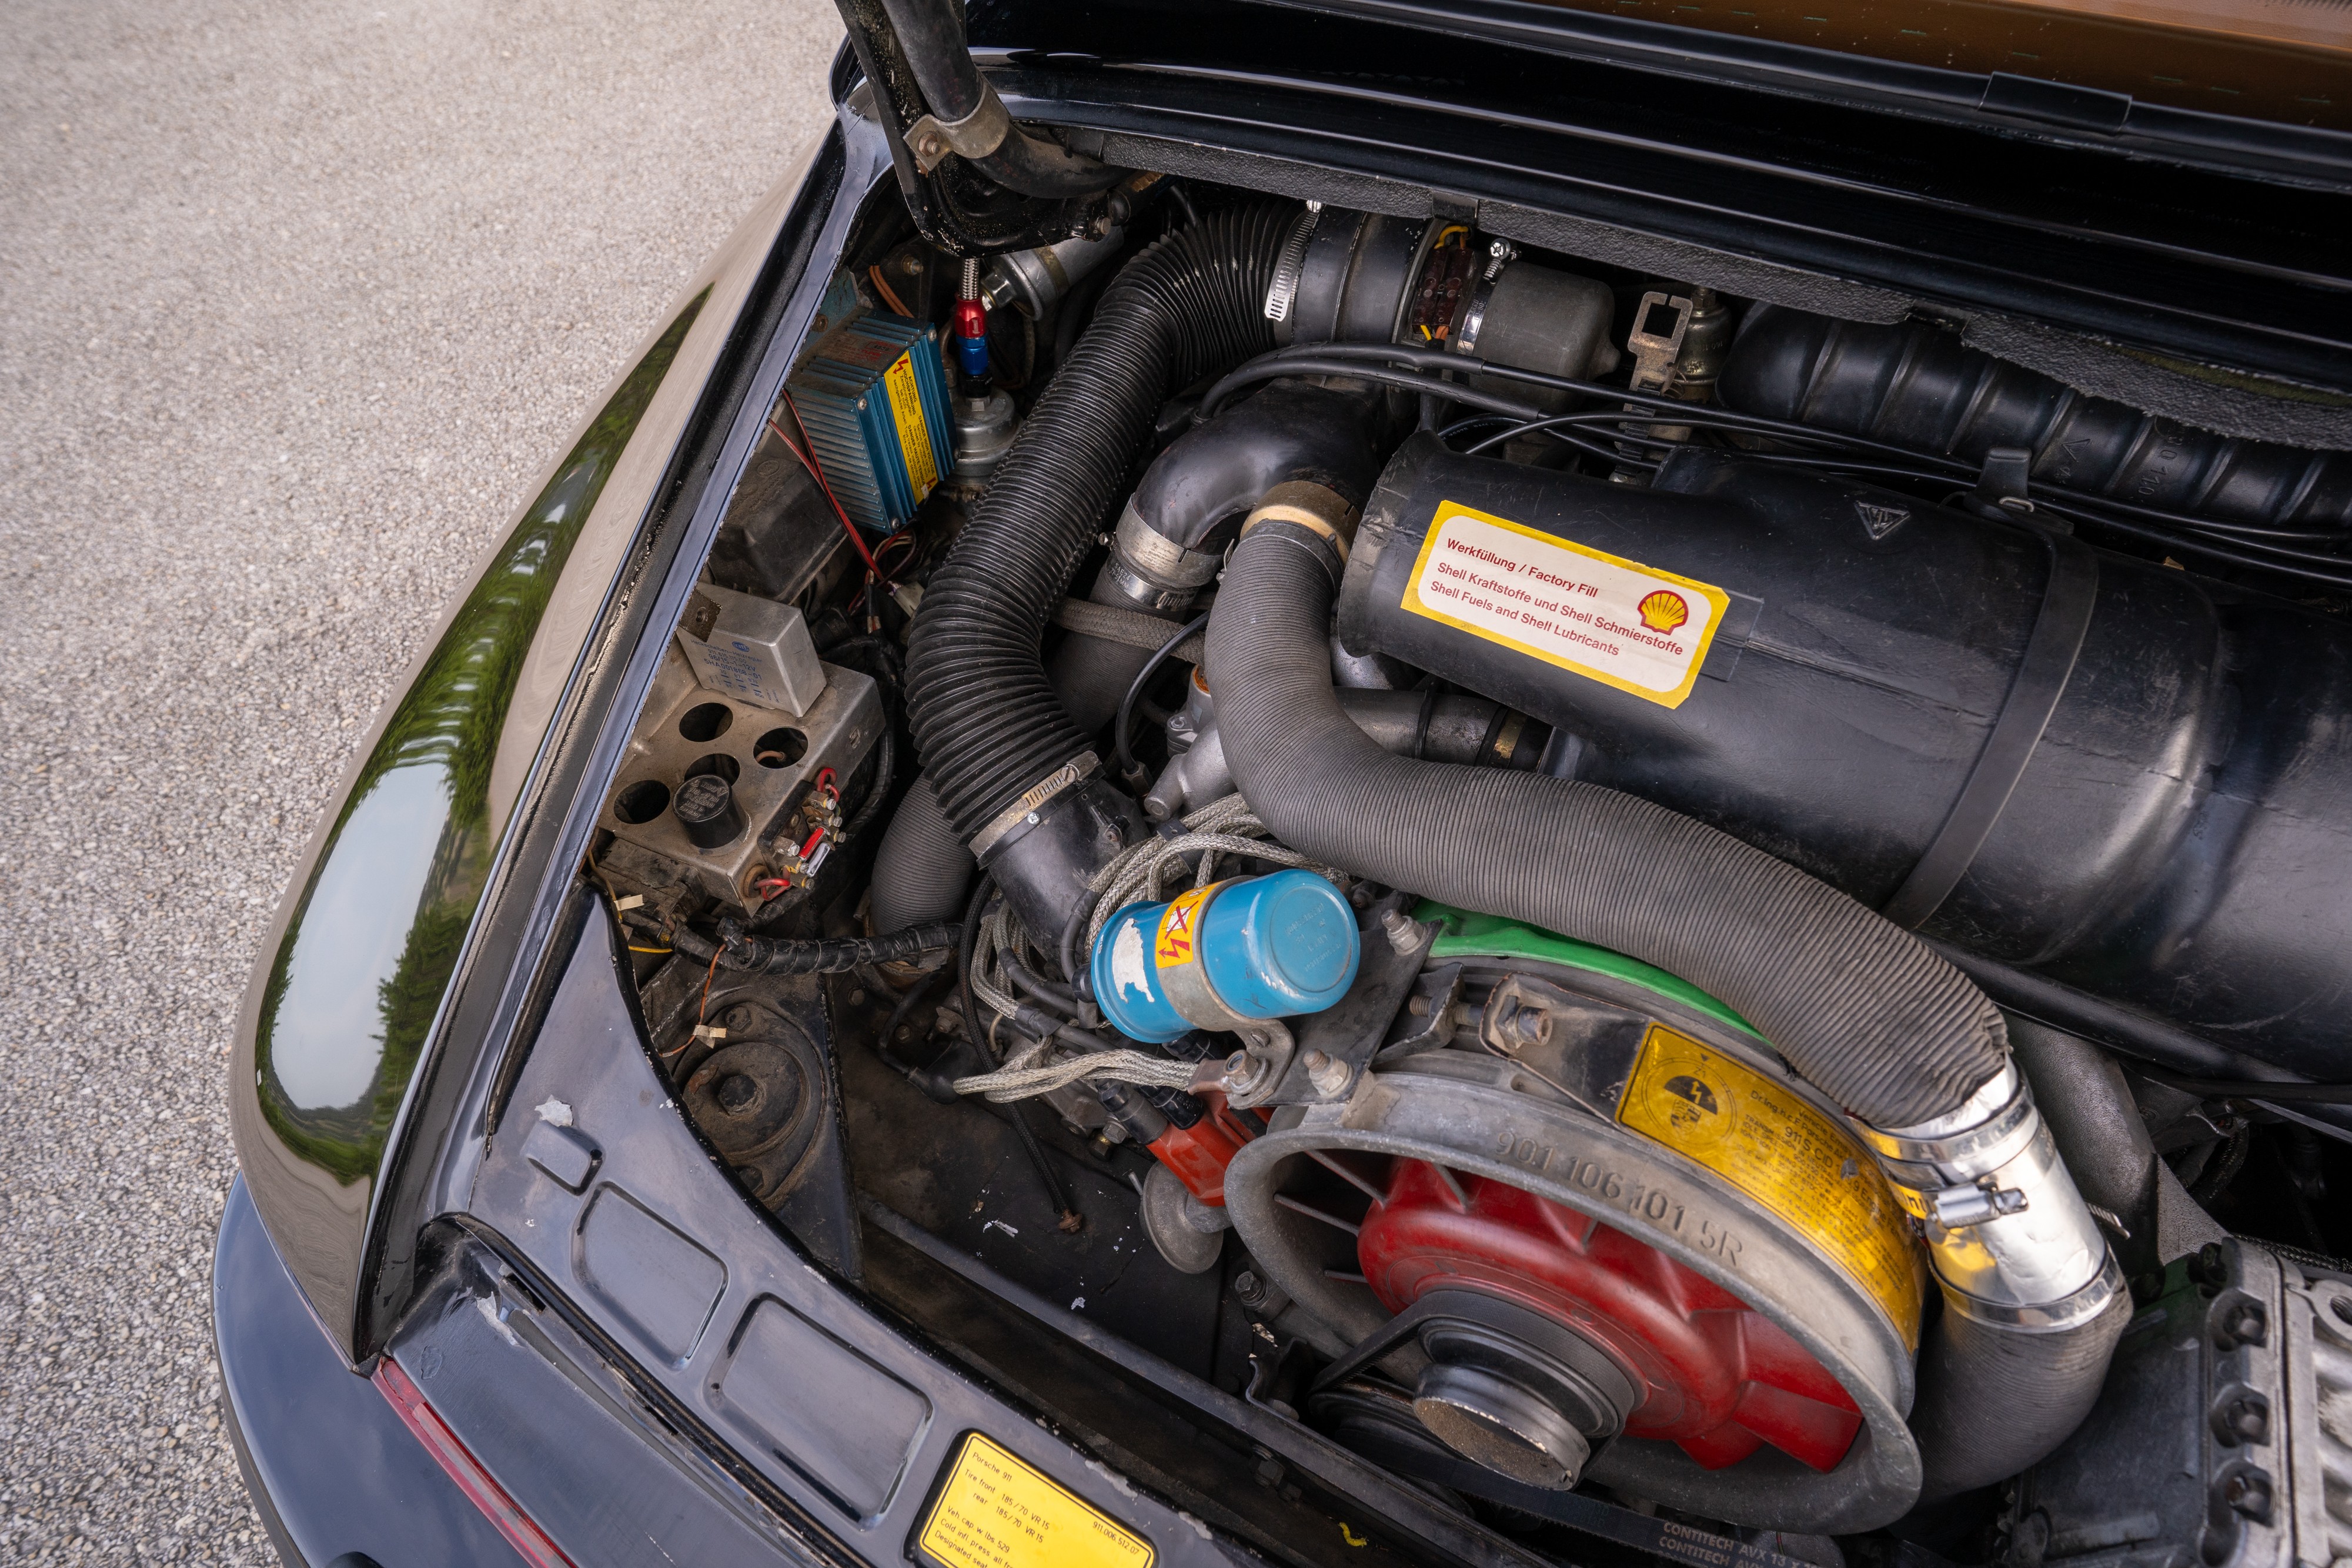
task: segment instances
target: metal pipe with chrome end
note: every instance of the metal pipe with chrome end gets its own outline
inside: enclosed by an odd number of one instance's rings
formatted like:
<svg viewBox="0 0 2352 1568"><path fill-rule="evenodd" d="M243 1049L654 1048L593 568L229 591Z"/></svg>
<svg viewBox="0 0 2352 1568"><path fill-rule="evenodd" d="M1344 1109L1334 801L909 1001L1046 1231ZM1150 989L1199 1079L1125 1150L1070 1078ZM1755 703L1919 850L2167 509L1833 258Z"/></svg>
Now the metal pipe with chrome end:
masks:
<svg viewBox="0 0 2352 1568"><path fill-rule="evenodd" d="M1904 1207L1919 1224L1946 1309L1921 1355L1918 1396L1909 1423L1921 1446L1925 1500L1951 1495L2013 1475L2047 1455L2079 1426L2097 1394L2130 1309L2122 1270L2067 1169L2013 1059L1951 1113L1924 1124L1887 1130L1854 1123Z"/></svg>

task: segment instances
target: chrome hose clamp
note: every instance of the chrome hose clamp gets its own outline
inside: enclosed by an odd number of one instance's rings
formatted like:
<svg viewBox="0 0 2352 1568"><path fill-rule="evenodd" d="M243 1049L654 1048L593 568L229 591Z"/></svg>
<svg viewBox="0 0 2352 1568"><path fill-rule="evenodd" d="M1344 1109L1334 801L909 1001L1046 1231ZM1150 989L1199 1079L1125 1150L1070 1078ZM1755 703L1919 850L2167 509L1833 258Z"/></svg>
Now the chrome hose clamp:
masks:
<svg viewBox="0 0 2352 1568"><path fill-rule="evenodd" d="M1858 1133L1878 1159L1899 1201L1919 1224L1939 1284L1953 1309L1979 1322L2021 1332L2057 1332L2097 1314L2121 1286L2121 1273L2034 1104L2029 1084L2012 1062L2008 1062L1953 1112L1928 1123L1888 1130L1856 1122Z"/></svg>
<svg viewBox="0 0 2352 1568"><path fill-rule="evenodd" d="M1280 249L1263 307L1265 319L1278 325L1287 321L1302 280L1306 254L1319 219L1321 203L1310 200Z"/></svg>
<svg viewBox="0 0 2352 1568"><path fill-rule="evenodd" d="M970 852L976 860L984 860L988 853L1017 828L1036 823L1043 808L1056 797L1093 776L1100 768L1099 758L1091 750L1058 768L1027 789L977 833L971 842Z"/></svg>

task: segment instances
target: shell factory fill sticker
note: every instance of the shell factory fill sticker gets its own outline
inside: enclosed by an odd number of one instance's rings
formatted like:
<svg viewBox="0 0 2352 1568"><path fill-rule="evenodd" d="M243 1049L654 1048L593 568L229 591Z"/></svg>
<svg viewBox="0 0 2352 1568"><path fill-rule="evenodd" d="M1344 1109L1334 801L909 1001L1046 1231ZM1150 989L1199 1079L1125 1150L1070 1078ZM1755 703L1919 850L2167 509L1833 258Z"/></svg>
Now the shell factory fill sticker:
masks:
<svg viewBox="0 0 2352 1568"><path fill-rule="evenodd" d="M920 1558L939 1568L1152 1568L1156 1554L1153 1546L977 1431L966 1433L916 1541Z"/></svg>
<svg viewBox="0 0 2352 1568"><path fill-rule="evenodd" d="M1793 1226L1876 1299L1911 1347L1916 1347L1923 1297L1917 1254L1909 1223L1873 1157L1848 1132L1805 1100L1738 1061L1664 1024L1653 1022L1645 1034L1640 1056L1618 1105L1616 1120L1715 1173Z"/></svg>
<svg viewBox="0 0 2352 1568"><path fill-rule="evenodd" d="M1404 591L1401 607L1671 708L1686 699L1730 600L1717 588L1591 549L1445 500L1437 508Z"/></svg>

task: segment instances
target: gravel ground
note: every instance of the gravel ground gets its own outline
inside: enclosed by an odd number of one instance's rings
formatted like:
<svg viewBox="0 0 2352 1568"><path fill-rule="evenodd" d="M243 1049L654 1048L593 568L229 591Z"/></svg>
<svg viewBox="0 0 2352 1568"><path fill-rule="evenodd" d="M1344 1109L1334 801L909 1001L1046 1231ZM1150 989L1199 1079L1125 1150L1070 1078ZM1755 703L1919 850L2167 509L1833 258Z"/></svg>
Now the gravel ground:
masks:
<svg viewBox="0 0 2352 1568"><path fill-rule="evenodd" d="M679 286L823 120L823 79L840 26L824 0L326 1L297 8L228 0L164 7L120 0L44 0L10 5L0 78L0 829L11 865L0 1087L0 1563L271 1562L218 1420L207 1312L211 1245L234 1166L223 1103L229 1028L269 912L355 741L476 558Z"/></svg>

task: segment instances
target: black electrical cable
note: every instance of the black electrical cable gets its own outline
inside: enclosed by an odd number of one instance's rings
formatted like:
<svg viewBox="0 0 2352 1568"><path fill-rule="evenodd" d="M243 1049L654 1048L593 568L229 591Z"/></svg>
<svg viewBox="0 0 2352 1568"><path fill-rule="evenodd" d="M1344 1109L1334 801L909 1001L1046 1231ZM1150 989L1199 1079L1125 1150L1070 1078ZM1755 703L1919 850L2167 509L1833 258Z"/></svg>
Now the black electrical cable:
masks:
<svg viewBox="0 0 2352 1568"><path fill-rule="evenodd" d="M1076 901L1065 924L1058 944L1058 956L1064 973L1078 997L1089 1004L1095 1000L1091 988L1090 963L1079 958L1076 952L1077 934L1094 905L1094 899L1089 897Z"/></svg>
<svg viewBox="0 0 2352 1568"><path fill-rule="evenodd" d="M877 743L875 773L858 810L841 830L838 841L846 844L856 840L874 821L887 800L895 777L896 741L894 726L887 721Z"/></svg>
<svg viewBox="0 0 2352 1568"><path fill-rule="evenodd" d="M968 1032L975 1049L994 1066L994 1057L981 1022L976 996L971 980L980 925L987 905L996 890L993 873L982 873L961 920L957 956L957 971L961 983L960 1005Z"/></svg>
<svg viewBox="0 0 2352 1568"><path fill-rule="evenodd" d="M1647 407L1674 417L1655 422L1764 434L1789 441L1879 454L1941 470L1926 479L1975 479L1980 470L1963 459L1732 410L1496 364L1469 357L1410 345L1333 344L1281 349L1244 364L1219 383L1220 389L1289 373L1295 361L1310 358L1409 364L1423 370L1455 372L1467 369L1479 374ZM2037 505L2042 494L2094 512L2093 521L2108 522L2115 512L2145 518L2176 528L2213 531L2246 538L2248 549L2277 549L2260 545L2255 536L2324 540L2343 536L2318 530L2270 530L2165 510L2060 486L2035 486ZM2288 559L2336 564L2337 559L2281 551ZM1616 422L1616 413L1588 413L1563 418ZM1789 454L1748 453L1765 460L1794 461ZM1203 409L1218 396L1214 388Z"/></svg>
<svg viewBox="0 0 2352 1568"><path fill-rule="evenodd" d="M847 972L867 964L907 960L924 953L946 950L956 941L956 926L943 922L914 926L881 936L796 940L762 938L747 935L732 918L721 921L717 943L681 925L666 932L675 950L688 956L733 972L788 976Z"/></svg>
<svg viewBox="0 0 2352 1568"><path fill-rule="evenodd" d="M2142 1062L2132 1063L2134 1071L2165 1086L2197 1094L2205 1099L2254 1099L2281 1103L2352 1103L2352 1084L2318 1083L2295 1081L2231 1080L2201 1079L2175 1074Z"/></svg>
<svg viewBox="0 0 2352 1568"><path fill-rule="evenodd" d="M1979 468L1962 460L1940 457L1860 436L1848 436L1794 423L1610 385L1505 366L1471 356L1407 345L1323 343L1279 349L1247 361L1217 382L1203 400L1196 422L1213 414L1218 404L1244 386L1292 374L1356 375L1488 407L1512 402L1507 398L1481 403L1467 396L1476 389L1390 369L1383 377L1370 371L1399 364L1431 372L1466 373L1567 392L1632 407L1654 409L1675 417L1655 422L1685 425L1699 415L1720 426L1817 443L1831 442L1909 459L1925 457L1951 465L1957 476L1974 480ZM1549 411L1530 409L1521 416L1532 423L1552 417ZM1344 369L1319 362L1342 361Z"/></svg>
<svg viewBox="0 0 2352 1568"><path fill-rule="evenodd" d="M1211 387L1192 418L1196 424L1207 422L1238 391L1251 384L1288 376L1320 375L1347 377L1441 398L1531 422L1546 418L1546 411L1533 404L1501 394L1380 364L1376 361L1346 355L1279 350L1244 364ZM1480 362L1465 361L1459 368L1478 369ZM1319 350L1337 345L1318 345Z"/></svg>
<svg viewBox="0 0 2352 1568"><path fill-rule="evenodd" d="M1007 973L1016 987L1040 1000L1061 1009L1075 1019L1078 1006L1078 998L1071 988L1045 978L1036 973L1016 954L1007 950L1000 955Z"/></svg>
<svg viewBox="0 0 2352 1568"><path fill-rule="evenodd" d="M1115 723L1116 755L1122 779L1132 788L1139 788L1144 779L1133 754L1129 733L1135 704L1145 685L1169 656L1187 638L1202 631L1209 622L1209 612L1203 612L1170 636L1154 653L1130 684L1121 702Z"/></svg>

